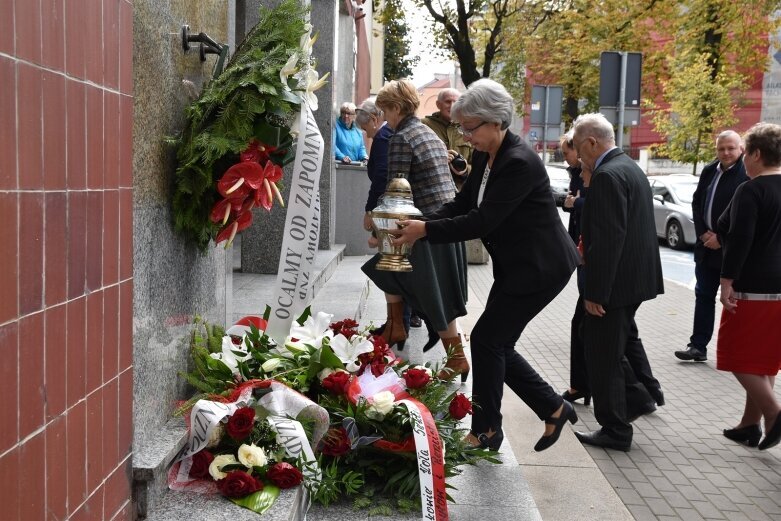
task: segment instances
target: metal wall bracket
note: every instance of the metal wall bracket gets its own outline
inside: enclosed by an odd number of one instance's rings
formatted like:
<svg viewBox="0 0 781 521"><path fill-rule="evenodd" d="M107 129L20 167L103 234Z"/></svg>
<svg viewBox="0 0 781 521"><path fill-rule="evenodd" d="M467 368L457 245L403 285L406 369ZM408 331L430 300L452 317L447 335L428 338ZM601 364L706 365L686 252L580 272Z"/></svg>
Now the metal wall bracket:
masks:
<svg viewBox="0 0 781 521"><path fill-rule="evenodd" d="M201 63L206 61L206 54L214 54L219 56L218 60L215 66L213 77L217 77L222 72L229 48L229 46L218 43L202 31L195 35L191 34L189 25L185 24L181 27L182 44L183 52L188 52L191 48L190 43L199 43L199 55Z"/></svg>

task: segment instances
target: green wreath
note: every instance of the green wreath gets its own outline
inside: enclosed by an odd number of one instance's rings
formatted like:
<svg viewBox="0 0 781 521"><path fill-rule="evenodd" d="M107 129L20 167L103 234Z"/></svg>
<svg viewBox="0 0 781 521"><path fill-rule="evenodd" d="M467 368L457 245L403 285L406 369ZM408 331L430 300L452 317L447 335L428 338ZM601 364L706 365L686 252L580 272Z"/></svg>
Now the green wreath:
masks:
<svg viewBox="0 0 781 521"><path fill-rule="evenodd" d="M311 54L310 27L306 22L308 10L296 0L285 0L276 9L261 8L260 20L239 46L223 72L207 84L199 97L186 108L187 123L182 133L170 141L177 146L177 167L175 174L172 206L175 229L204 252L210 241L230 243L237 232L249 226L252 220L252 208L259 206L270 210L274 198L283 203L276 183L282 179L282 167L294 159L291 125L304 97L316 105L316 97L311 93L323 83L314 70Z"/></svg>

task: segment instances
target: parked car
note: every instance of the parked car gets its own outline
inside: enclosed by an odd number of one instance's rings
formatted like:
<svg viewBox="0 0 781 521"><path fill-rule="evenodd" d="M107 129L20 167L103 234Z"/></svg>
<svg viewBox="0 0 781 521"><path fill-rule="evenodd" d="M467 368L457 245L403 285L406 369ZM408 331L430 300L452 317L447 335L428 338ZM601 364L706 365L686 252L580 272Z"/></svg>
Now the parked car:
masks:
<svg viewBox="0 0 781 521"><path fill-rule="evenodd" d="M691 204L693 194L700 179L690 175L674 174L662 176L654 176L648 178L653 193L654 203L654 214L657 236L664 239L670 248L679 250L696 243L696 234L693 221Z"/></svg>
<svg viewBox="0 0 781 521"><path fill-rule="evenodd" d="M569 192L570 177L566 169L562 167L553 165L546 165L546 169L549 176L551 191L557 206L562 206Z"/></svg>

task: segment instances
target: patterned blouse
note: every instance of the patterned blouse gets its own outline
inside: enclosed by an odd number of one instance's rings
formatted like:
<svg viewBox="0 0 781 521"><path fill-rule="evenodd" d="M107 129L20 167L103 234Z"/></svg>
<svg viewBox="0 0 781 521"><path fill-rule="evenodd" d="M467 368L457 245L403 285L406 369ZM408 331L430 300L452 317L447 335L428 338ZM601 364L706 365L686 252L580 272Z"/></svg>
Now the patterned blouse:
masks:
<svg viewBox="0 0 781 521"><path fill-rule="evenodd" d="M390 138L388 154L388 179L403 174L410 182L415 206L426 216L439 209L441 205L452 200L455 196L456 190L448 166L448 157L445 145L430 128L425 125L415 116L409 116L400 122L395 134Z"/></svg>

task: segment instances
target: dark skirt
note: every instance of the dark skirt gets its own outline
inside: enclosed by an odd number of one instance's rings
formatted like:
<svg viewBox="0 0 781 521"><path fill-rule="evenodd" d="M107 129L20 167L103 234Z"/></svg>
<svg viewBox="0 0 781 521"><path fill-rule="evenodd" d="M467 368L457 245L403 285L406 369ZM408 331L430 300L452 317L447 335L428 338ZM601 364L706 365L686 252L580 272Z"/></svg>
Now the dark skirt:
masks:
<svg viewBox="0 0 781 521"><path fill-rule="evenodd" d="M737 302L737 308L734 314L723 309L719 330L717 345L717 369L725 371L758 375L775 376L781 368L781 301L743 300L739 298Z"/></svg>
<svg viewBox="0 0 781 521"><path fill-rule="evenodd" d="M467 263L464 243L431 244L423 239L414 244L409 259L413 267L412 272L396 272L376 270L375 266L381 257L378 253L362 266L363 272L385 293L402 296L405 302L415 310L424 314L432 326L438 331L446 331L448 323L457 318L466 315L467 287Z"/></svg>

